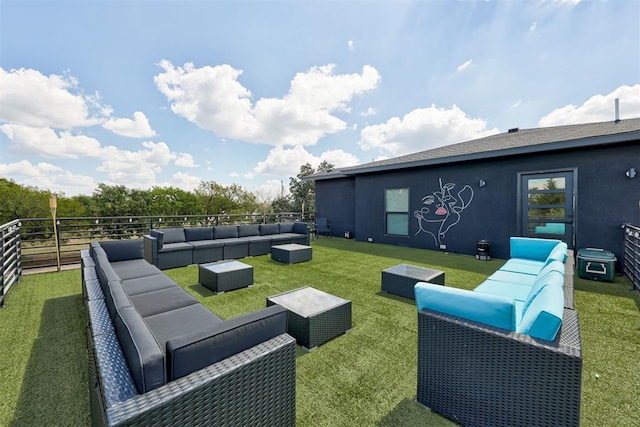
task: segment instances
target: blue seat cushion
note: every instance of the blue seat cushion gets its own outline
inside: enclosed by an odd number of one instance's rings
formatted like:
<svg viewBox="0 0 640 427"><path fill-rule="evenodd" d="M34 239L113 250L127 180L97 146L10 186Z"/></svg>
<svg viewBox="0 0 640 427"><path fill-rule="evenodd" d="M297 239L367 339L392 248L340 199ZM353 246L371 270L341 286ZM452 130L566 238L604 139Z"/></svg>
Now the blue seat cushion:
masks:
<svg viewBox="0 0 640 427"><path fill-rule="evenodd" d="M509 283L487 279L480 285L474 289L474 292L478 292L487 294L496 295L512 298L512 299L524 302L529 294L531 287L526 285L511 283Z"/></svg>
<svg viewBox="0 0 640 427"><path fill-rule="evenodd" d="M545 261L537 261L525 259L517 258L511 258L498 270L503 271L508 271L522 273L524 274L537 275L545 265Z"/></svg>

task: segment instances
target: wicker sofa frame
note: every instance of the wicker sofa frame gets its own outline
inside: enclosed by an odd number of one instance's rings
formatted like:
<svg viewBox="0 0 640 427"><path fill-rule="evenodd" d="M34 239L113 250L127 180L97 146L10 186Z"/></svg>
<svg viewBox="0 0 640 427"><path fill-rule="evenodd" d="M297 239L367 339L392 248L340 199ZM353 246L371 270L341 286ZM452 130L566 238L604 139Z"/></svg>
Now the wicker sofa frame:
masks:
<svg viewBox="0 0 640 427"><path fill-rule="evenodd" d="M465 426L579 426L583 360L577 310L573 310L573 258L569 255L565 278L565 307L562 326L554 341L546 341L425 309L418 311L418 356L417 401L437 412Z"/></svg>
<svg viewBox="0 0 640 427"><path fill-rule="evenodd" d="M140 394L137 390L125 357L117 338L95 270L95 265L87 250L81 252L83 295L86 317L88 362L88 379L92 424L96 426L152 426L200 425L230 426L248 425L255 426L294 426L296 421L295 402L295 362L296 340L287 334L282 334L176 380L167 383L153 390Z"/></svg>

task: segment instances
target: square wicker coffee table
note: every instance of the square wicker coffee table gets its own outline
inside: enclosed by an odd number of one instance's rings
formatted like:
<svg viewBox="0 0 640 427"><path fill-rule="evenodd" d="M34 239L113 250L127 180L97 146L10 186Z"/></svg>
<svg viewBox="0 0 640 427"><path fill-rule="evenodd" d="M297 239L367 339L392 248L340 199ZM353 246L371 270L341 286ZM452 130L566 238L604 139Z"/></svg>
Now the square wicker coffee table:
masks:
<svg viewBox="0 0 640 427"><path fill-rule="evenodd" d="M288 333L295 338L300 345L309 351L313 350L318 346L350 330L352 326L352 305L350 300L346 300L311 287L304 287L267 298L267 307L276 304L287 309L289 313L288 318Z"/></svg>
<svg viewBox="0 0 640 427"><path fill-rule="evenodd" d="M395 266L382 270L381 287L383 291L411 299L415 299L414 292L414 287L417 282L427 282L441 285L445 285L445 274L443 271L403 264L400 264Z"/></svg>
<svg viewBox="0 0 640 427"><path fill-rule="evenodd" d="M199 265L199 283L204 286L217 293L221 293L228 291L250 286L253 284L253 266L234 260L225 260L216 262Z"/></svg>
<svg viewBox="0 0 640 427"><path fill-rule="evenodd" d="M287 264L291 264L308 261L312 260L312 248L313 247L294 243L295 244L288 244L272 246L271 249L271 258L273 260Z"/></svg>

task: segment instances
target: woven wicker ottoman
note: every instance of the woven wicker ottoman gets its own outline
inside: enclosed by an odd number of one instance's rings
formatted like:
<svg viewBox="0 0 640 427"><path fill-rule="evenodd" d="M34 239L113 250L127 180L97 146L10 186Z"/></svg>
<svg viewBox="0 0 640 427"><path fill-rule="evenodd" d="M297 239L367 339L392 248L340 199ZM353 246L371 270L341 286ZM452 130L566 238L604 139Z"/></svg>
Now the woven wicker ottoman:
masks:
<svg viewBox="0 0 640 427"><path fill-rule="evenodd" d="M225 260L217 262L204 264L199 265L199 283L211 290L217 293L221 293L228 291L250 286L253 284L253 267L235 260Z"/></svg>
<svg viewBox="0 0 640 427"><path fill-rule="evenodd" d="M287 264L291 264L308 261L312 260L312 248L309 246L297 244L276 245L271 247L271 258L273 260Z"/></svg>
<svg viewBox="0 0 640 427"><path fill-rule="evenodd" d="M417 282L428 282L434 284L445 285L445 274L443 271L414 266L405 264L400 264L395 266L382 270L381 287L383 291L411 299L415 299L414 292L414 287Z"/></svg>
<svg viewBox="0 0 640 427"><path fill-rule="evenodd" d="M313 350L318 346L350 330L352 326L352 305L350 300L346 300L311 287L304 287L267 298L267 306L278 304L289 311L287 332L297 340L298 344L309 351Z"/></svg>

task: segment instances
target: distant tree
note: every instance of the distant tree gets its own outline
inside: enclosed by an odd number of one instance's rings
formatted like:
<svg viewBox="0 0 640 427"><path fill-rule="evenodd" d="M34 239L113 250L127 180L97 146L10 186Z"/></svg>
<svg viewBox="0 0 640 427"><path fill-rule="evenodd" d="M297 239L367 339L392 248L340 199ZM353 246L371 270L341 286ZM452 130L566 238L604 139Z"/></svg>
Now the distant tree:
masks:
<svg viewBox="0 0 640 427"><path fill-rule="evenodd" d="M101 182L93 194L93 198L97 216L105 217L114 216L123 216L132 215L130 191L123 185L108 185Z"/></svg>
<svg viewBox="0 0 640 427"><path fill-rule="evenodd" d="M300 167L300 171L295 178L291 176L289 187L292 200L292 211L299 212L302 210L302 205L304 202L305 208L305 212L315 212L315 181L303 181L304 178L320 171L328 171L332 170L334 166L326 161L320 163L316 171L308 162Z"/></svg>
<svg viewBox="0 0 640 427"><path fill-rule="evenodd" d="M200 212L202 214L210 215L223 214L234 214L260 212L260 207L254 194L244 190L239 184L232 184L228 186L224 186L213 181L201 182L196 191Z"/></svg>
<svg viewBox="0 0 640 427"><path fill-rule="evenodd" d="M34 187L20 185L11 180L0 178L0 200L3 200L0 204L0 222L3 224L11 221L15 219L34 218L45 218L50 216L49 201L50 193Z"/></svg>
<svg viewBox="0 0 640 427"><path fill-rule="evenodd" d="M294 211L292 200L289 195L284 195L278 197L271 202L271 212L277 213L282 212L290 212Z"/></svg>

